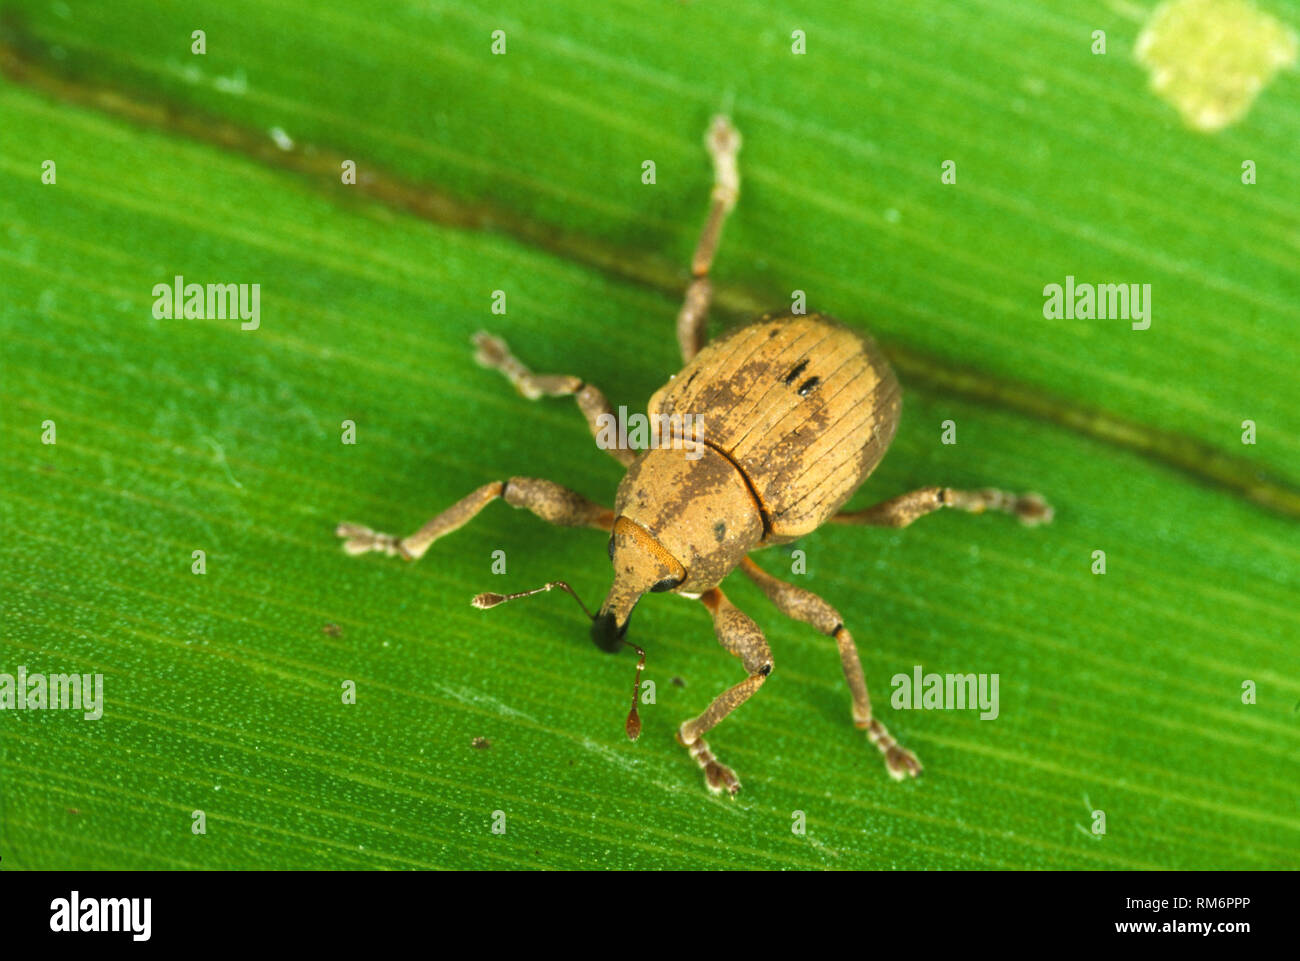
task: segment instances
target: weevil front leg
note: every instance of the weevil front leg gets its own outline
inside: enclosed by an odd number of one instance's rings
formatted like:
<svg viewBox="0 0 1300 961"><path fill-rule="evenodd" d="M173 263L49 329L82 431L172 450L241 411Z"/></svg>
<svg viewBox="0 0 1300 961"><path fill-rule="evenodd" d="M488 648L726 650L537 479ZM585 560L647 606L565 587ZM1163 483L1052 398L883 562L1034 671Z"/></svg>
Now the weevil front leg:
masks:
<svg viewBox="0 0 1300 961"><path fill-rule="evenodd" d="M692 278L677 319L677 334L684 361L690 361L704 344L708 310L712 296L712 286L708 275L718 248L724 224L739 197L740 181L737 160L742 138L727 116L715 116L704 140L714 166L714 181L707 218L692 259Z"/></svg>
<svg viewBox="0 0 1300 961"><path fill-rule="evenodd" d="M500 371L524 397L533 400L543 397L573 396L594 437L599 437L602 427L602 417L607 421L614 416L606 396L597 388L572 375L539 375L534 373L513 355L504 341L481 331L474 335L473 342L476 348L475 359L480 365ZM624 466L629 466L635 458L635 451L613 447L603 448Z"/></svg>
<svg viewBox="0 0 1300 961"><path fill-rule="evenodd" d="M748 676L744 680L718 695L702 715L681 724L676 739L685 746L704 772L706 785L714 793L726 792L733 796L739 791L740 782L732 770L718 762L702 736L745 701L761 686L773 669L771 651L761 631L753 620L732 605L719 589L714 588L701 595L701 600L712 615L717 639L727 651L740 659Z"/></svg>
<svg viewBox="0 0 1300 961"><path fill-rule="evenodd" d="M1027 526L1049 523L1054 515L1053 508L1036 492L1019 495L996 489L988 488L975 491L966 491L934 486L909 492L863 510L839 513L831 518L834 523L892 527L906 527L919 517L944 508L952 508L973 513L995 511L1013 515Z"/></svg>
<svg viewBox="0 0 1300 961"><path fill-rule="evenodd" d="M838 645L844 675L852 696L852 713L855 725L866 732L870 740L881 751L890 776L897 780L918 776L923 767L914 754L899 745L881 722L873 717L867 686L856 647L839 614L831 605L814 593L780 580L766 573L751 558L745 558L739 566L781 611L790 617L808 624L834 639Z"/></svg>
<svg viewBox="0 0 1300 961"><path fill-rule="evenodd" d="M614 512L567 488L545 479L514 477L506 481L496 481L485 485L434 517L413 534L402 539L351 523L340 523L335 534L345 539L344 548L351 555L374 551L411 560L419 560L437 539L463 526L492 501L501 498L514 507L527 509L544 520L560 526L588 526L608 530L613 526Z"/></svg>

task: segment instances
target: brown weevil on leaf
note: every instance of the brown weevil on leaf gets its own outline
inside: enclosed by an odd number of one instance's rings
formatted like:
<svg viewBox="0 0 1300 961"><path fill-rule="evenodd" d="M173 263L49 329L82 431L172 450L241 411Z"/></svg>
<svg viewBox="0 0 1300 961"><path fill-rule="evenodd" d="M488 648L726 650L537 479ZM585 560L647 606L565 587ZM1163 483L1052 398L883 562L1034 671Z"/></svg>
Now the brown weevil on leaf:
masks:
<svg viewBox="0 0 1300 961"><path fill-rule="evenodd" d="M623 639L633 608L646 592L669 592L702 602L712 617L718 641L745 667L746 679L718 695L702 714L681 724L676 737L701 767L709 790L736 794L740 780L713 755L702 736L761 687L773 670L772 653L758 624L728 601L718 584L738 566L782 612L836 640L852 701L852 720L881 752L890 775L899 780L919 774L922 764L874 718L856 646L839 613L817 595L767 574L747 555L760 548L794 541L828 522L900 528L939 508L1010 513L1028 525L1050 521L1052 510L1037 494L1017 496L998 490L963 491L926 487L852 513L839 510L880 462L894 435L901 412L900 385L874 341L818 314L771 314L703 345L711 288L708 275L726 219L738 197L740 136L726 117L715 118L705 138L716 171L708 216L692 262L692 279L676 324L685 367L653 395L647 408L656 441L643 451L601 443L627 469L611 510L549 480L517 477L484 485L405 539L346 523L336 529L350 554L378 551L414 560L498 497L557 525L595 527L610 532L608 549L615 573L608 596L592 619L591 638L607 652L634 646L644 666L644 652ZM501 371L526 398L573 396L598 441L607 436L613 414L602 392L575 376L533 374L496 338L482 333L475 335L478 362ZM569 586L558 580L530 592L477 595L473 605L484 609L511 599ZM640 731L635 686L626 731L634 740Z"/></svg>

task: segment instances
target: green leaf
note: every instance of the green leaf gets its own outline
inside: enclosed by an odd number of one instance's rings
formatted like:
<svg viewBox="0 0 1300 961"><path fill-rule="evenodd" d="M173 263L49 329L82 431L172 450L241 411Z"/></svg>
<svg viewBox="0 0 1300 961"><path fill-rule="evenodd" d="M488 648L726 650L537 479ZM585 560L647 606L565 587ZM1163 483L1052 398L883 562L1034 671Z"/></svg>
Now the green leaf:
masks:
<svg viewBox="0 0 1300 961"><path fill-rule="evenodd" d="M335 2L192 4L187 10L123 3L7 4L0 34L0 219L2 672L103 673L104 717L61 711L0 712L0 865L13 868L1118 868L1295 867L1300 836L1296 799L1300 408L1295 402L1297 77L1280 75L1240 123L1213 137L1185 128L1131 57L1143 12L1135 7L907 4L853 12L843 5L635 4L420 3L378 13ZM609 587L604 538L494 505L415 564L342 553L332 527L343 519L405 534L482 483L515 475L547 477L609 504L620 475L568 401L527 402L471 360L470 333L489 327L537 370L577 374L634 410L680 366L672 329L710 182L700 136L711 113L728 104L745 137L742 198L722 243L716 328L807 291L810 305L882 337L908 388L898 440L853 507L929 484L1042 491L1058 511L1049 528L945 512L900 531L831 526L804 539L805 576L777 549L757 559L835 604L857 639L878 714L927 766L921 780L895 785L851 718L834 642L780 616L744 578L728 579L727 594L766 630L777 666L764 688L709 737L745 784L735 801L711 797L672 733L744 672L716 643L704 608L670 596L646 598L631 626L657 690L635 745L622 734L634 660L595 651L575 605L554 594L483 613L469 597L565 578L590 605ZM1153 284L1153 324L1044 319L1042 288L1065 279ZM261 284L261 322L154 319L152 288L180 273L189 281ZM890 679L914 670L999 675L1001 713L893 710ZM1257 161L1259 184L1240 183L1241 159ZM1097 27L1108 29L1108 55L1088 51ZM807 32L808 54L790 54L791 30ZM358 185L340 182L341 160L357 161ZM508 291L507 315L489 313L496 289ZM1245 419L1258 424L1258 445L1240 443ZM207 54L189 53L194 29L206 31ZM508 35L506 55L489 52L494 29ZM957 161L957 185L938 178L945 159ZM950 418L959 443L938 443Z"/></svg>

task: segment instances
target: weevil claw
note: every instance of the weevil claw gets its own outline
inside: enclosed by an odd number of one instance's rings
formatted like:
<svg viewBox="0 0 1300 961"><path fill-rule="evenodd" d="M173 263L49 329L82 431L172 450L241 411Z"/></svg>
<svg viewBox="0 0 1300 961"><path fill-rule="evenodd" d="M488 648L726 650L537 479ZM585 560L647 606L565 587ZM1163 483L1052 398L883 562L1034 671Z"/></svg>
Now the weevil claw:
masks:
<svg viewBox="0 0 1300 961"><path fill-rule="evenodd" d="M741 785L735 773L726 766L715 761L707 763L704 773L706 785L712 794L720 794L725 791L728 795L734 798L740 790Z"/></svg>
<svg viewBox="0 0 1300 961"><path fill-rule="evenodd" d="M738 153L741 146L741 135L727 114L718 114L713 117L705 136L706 148L712 154L717 155Z"/></svg>
<svg viewBox="0 0 1300 961"><path fill-rule="evenodd" d="M484 331L477 331L472 338L472 342L475 348L475 359L478 364L487 368L498 369L510 354L508 347L504 341Z"/></svg>
<svg viewBox="0 0 1300 961"><path fill-rule="evenodd" d="M902 781L909 777L917 777L923 769L919 760L915 754L901 746L889 733L882 723L874 718L857 722L857 726L865 730L871 743L881 751L889 774L895 781Z"/></svg>
<svg viewBox="0 0 1300 961"><path fill-rule="evenodd" d="M1036 526L1050 523L1054 516L1054 510L1041 495L1031 492L1018 497L1014 507L1014 513L1021 523L1027 526Z"/></svg>
<svg viewBox="0 0 1300 961"><path fill-rule="evenodd" d="M902 781L910 777L916 777L920 775L923 768L916 755L896 744L886 752L886 765L891 778L897 781Z"/></svg>

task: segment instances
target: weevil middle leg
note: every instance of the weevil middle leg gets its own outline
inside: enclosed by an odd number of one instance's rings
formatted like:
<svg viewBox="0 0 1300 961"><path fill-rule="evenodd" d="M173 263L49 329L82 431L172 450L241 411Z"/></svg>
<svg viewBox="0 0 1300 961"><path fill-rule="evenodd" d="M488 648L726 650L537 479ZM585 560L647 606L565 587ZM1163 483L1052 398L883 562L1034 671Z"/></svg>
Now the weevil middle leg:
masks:
<svg viewBox="0 0 1300 961"><path fill-rule="evenodd" d="M586 419L593 436L599 436L602 418L614 416L606 396L597 388L572 375L539 375L534 373L513 355L504 341L481 331L472 337L476 348L475 358L482 366L502 372L523 397L534 400L545 396L552 397L572 396ZM624 466L629 466L635 458L635 451L610 446L606 451Z"/></svg>
<svg viewBox="0 0 1300 961"><path fill-rule="evenodd" d="M436 540L466 524L491 502L501 497L511 506L527 509L542 519L559 526L589 526L608 531L613 526L613 511L567 488L546 479L513 477L506 481L497 481L484 485L431 519L414 533L404 538L378 532L357 524L340 523L335 533L345 540L344 548L352 555L374 551L413 560L421 558Z"/></svg>
<svg viewBox="0 0 1300 961"><path fill-rule="evenodd" d="M751 558L745 558L739 566L783 614L808 624L836 641L840 653L843 672L851 694L853 721L858 728L866 731L869 738L882 754L889 773L896 780L917 776L923 767L914 754L899 745L880 721L874 718L866 683L856 646L836 609L816 594L776 578L764 571Z"/></svg>
<svg viewBox="0 0 1300 961"><path fill-rule="evenodd" d="M677 733L678 742L686 747L703 770L707 787L716 794L725 791L734 796L740 788L740 783L733 771L717 761L702 736L743 703L762 685L773 669L773 661L769 645L755 622L732 604L717 587L703 593L700 599L712 616L718 641L729 652L740 659L748 676L742 681L718 695L701 715L682 724Z"/></svg>
<svg viewBox="0 0 1300 961"><path fill-rule="evenodd" d="M1026 525L1048 524L1053 518L1053 510L1041 496L1035 493L1019 495L992 488L970 491L933 486L906 493L859 511L842 512L830 518L833 523L891 527L905 527L920 517L943 508L951 508L973 513L995 511L1013 515Z"/></svg>
<svg viewBox="0 0 1300 961"><path fill-rule="evenodd" d="M677 320L677 334L684 362L691 360L704 344L708 311L712 296L712 286L708 275L718 248L724 224L739 197L740 182L737 159L741 144L741 136L727 117L720 115L714 118L706 135L705 142L714 165L714 183L711 194L709 211L692 259L692 281L688 287Z"/></svg>

